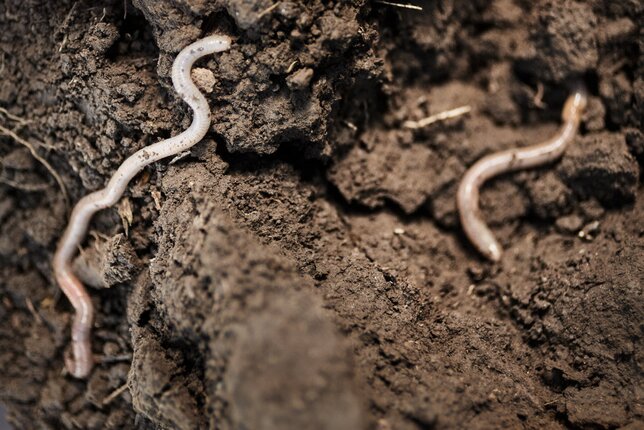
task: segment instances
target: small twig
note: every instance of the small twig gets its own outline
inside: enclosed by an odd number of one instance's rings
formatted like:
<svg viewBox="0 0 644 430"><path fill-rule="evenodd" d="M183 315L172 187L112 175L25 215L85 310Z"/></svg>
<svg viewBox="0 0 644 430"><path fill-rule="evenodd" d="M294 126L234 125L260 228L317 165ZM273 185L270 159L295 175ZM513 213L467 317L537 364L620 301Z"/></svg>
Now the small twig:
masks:
<svg viewBox="0 0 644 430"><path fill-rule="evenodd" d="M38 154L32 144L27 141L19 136L11 130L8 129L1 125L0 126L0 133L10 137L14 139L17 143L21 144L27 148L35 159L43 165L49 172L54 178L58 184L60 188L64 198L66 207L70 206L69 205L69 199L67 191L64 182L60 176L53 168L46 159L45 159Z"/></svg>
<svg viewBox="0 0 644 430"><path fill-rule="evenodd" d="M115 390L104 399L101 403L104 406L108 405L114 400L127 390L128 386L127 383L120 387Z"/></svg>
<svg viewBox="0 0 644 430"><path fill-rule="evenodd" d="M261 18L272 11L279 6L279 2L278 2L265 9L258 14L257 19L259 19Z"/></svg>
<svg viewBox="0 0 644 430"><path fill-rule="evenodd" d="M412 129L416 129L424 127L439 121L442 121L458 117L468 113L471 111L471 106L467 105L453 109L435 114L417 121L404 121L403 127Z"/></svg>
<svg viewBox="0 0 644 430"><path fill-rule="evenodd" d="M421 11L424 9L420 6L409 4L405 4L380 0L376 0L376 3L402 8Z"/></svg>

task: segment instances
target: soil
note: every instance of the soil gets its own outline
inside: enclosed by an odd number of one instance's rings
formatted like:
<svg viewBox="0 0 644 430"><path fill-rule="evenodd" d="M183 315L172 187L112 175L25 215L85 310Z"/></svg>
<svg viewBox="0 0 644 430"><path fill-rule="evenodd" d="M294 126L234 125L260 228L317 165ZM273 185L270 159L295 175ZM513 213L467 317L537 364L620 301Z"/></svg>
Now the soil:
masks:
<svg viewBox="0 0 644 430"><path fill-rule="evenodd" d="M372 1L172 0L38 1L5 0L0 7L0 125L23 140L0 134L0 398L15 429L67 429L270 429L643 428L644 201L640 171L644 162L643 4L639 1L414 0L422 11ZM135 178L118 206L97 215L76 264L97 308L93 347L99 362L87 380L74 380L62 370L73 311L52 278L50 260L71 208L53 174L24 146L26 141L60 178L72 203L103 186L117 166L134 150L181 132L190 122L191 112L173 91L168 74L174 57L187 43L214 32L233 36L233 49L199 62L195 77L205 83L213 118L210 134L182 158L157 162ZM482 211L507 251L500 264L484 262L462 234L455 211L455 189L466 168L486 153L541 141L557 131L561 107L572 83L582 80L592 95L579 135L559 163L494 179L482 189ZM464 105L472 107L468 114L415 130L402 124Z"/></svg>

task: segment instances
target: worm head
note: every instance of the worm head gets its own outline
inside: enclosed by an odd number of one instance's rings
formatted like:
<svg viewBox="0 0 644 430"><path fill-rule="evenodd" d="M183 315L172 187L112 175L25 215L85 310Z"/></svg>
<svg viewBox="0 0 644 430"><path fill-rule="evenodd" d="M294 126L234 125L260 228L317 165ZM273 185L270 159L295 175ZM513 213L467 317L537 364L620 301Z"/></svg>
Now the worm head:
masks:
<svg viewBox="0 0 644 430"><path fill-rule="evenodd" d="M566 122L572 121L578 124L581 120L582 115L587 106L588 100L588 96L586 88L582 84L578 84L573 94L571 94L566 101L562 113L562 119Z"/></svg>
<svg viewBox="0 0 644 430"><path fill-rule="evenodd" d="M486 249L482 249L481 252L482 251L486 258L490 259L492 261L496 262L500 261L500 260L502 256L502 249L498 242L494 241L488 245Z"/></svg>

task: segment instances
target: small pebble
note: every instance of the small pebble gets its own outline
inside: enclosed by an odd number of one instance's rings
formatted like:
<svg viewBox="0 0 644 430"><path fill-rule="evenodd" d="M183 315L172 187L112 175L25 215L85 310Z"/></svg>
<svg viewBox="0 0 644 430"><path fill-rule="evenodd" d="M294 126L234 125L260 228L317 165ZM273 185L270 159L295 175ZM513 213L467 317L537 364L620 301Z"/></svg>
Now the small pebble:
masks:
<svg viewBox="0 0 644 430"><path fill-rule="evenodd" d="M203 68L193 68L191 71L191 77L196 86L202 91L208 94L212 93L216 82L216 78L211 70Z"/></svg>

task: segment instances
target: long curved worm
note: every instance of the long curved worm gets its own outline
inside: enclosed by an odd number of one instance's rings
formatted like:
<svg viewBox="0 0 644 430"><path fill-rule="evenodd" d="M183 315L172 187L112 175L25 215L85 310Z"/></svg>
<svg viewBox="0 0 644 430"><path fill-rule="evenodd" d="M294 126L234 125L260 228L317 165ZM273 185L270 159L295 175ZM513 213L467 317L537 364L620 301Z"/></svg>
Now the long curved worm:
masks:
<svg viewBox="0 0 644 430"><path fill-rule="evenodd" d="M79 200L72 212L66 229L59 243L52 262L54 274L58 284L76 311L72 327L72 357L65 357L65 364L70 374L78 378L84 378L89 374L93 366L93 358L91 348L91 329L93 322L94 309L90 298L84 286L72 271L71 262L86 234L91 217L98 211L111 206L119 200L131 179L146 166L163 158L183 152L202 140L211 125L210 109L207 101L194 84L191 78L191 69L195 61L204 56L227 50L231 47L231 40L228 36L214 35L197 41L183 49L176 58L172 67L172 82L177 93L195 111L190 127L178 135L143 148L126 159L113 175L104 189L91 193Z"/></svg>
<svg viewBox="0 0 644 430"><path fill-rule="evenodd" d="M535 167L556 160L562 156L567 146L574 138L578 130L582 115L587 103L587 92L580 83L566 101L562 111L563 124L557 134L546 141L530 146L502 151L486 156L479 160L467 170L458 188L457 195L457 206L462 226L467 236L482 255L495 262L500 260L503 252L501 246L483 219L479 207L479 190L483 183L493 177L506 172Z"/></svg>

